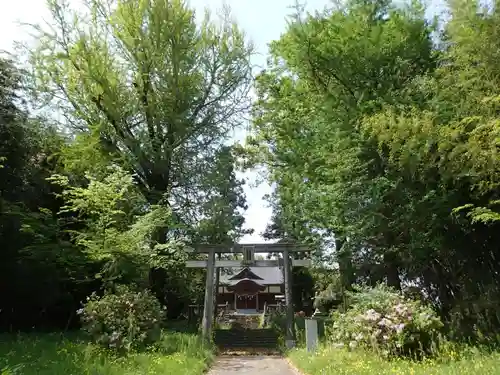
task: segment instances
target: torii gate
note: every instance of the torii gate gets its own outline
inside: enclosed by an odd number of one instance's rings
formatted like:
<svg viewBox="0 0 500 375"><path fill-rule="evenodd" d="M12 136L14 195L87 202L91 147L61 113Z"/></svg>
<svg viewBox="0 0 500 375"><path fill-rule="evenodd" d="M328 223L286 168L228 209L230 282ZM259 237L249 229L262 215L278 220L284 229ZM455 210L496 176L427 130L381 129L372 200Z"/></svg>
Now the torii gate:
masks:
<svg viewBox="0 0 500 375"><path fill-rule="evenodd" d="M186 261L186 267L193 268L207 268L206 285L204 303L204 309L202 323L202 335L205 340L210 340L212 332L212 327L214 308L214 272L216 268L249 266L260 267L275 267L280 265L279 260L254 260L254 253L283 253L286 312L286 345L289 349L295 346L294 318L294 313L292 301L292 277L291 268L294 266L304 266L308 267L312 264L310 260L303 260L290 259L290 253L299 252L311 252L310 248L305 245L279 243L277 244L233 244L232 246L224 245L197 245L188 251L194 253L208 254L208 260L190 260ZM215 260L215 253L224 254L244 254L244 261L222 260Z"/></svg>

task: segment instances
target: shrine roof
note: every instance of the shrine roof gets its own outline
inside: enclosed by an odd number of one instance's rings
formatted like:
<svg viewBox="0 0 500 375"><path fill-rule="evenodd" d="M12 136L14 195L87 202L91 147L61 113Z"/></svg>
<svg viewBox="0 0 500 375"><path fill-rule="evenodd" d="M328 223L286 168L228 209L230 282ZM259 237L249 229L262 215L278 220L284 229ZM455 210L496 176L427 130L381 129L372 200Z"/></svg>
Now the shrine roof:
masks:
<svg viewBox="0 0 500 375"><path fill-rule="evenodd" d="M283 270L279 267L244 267L242 268L226 268L221 270L220 280L220 284L227 285L234 285L234 282L237 282L243 279L248 279L256 282L262 285L277 285L283 283ZM249 276L255 275L256 277L246 277L242 274L246 274L245 273ZM241 279L238 275L244 276ZM246 270L251 272L242 272Z"/></svg>
<svg viewBox="0 0 500 375"><path fill-rule="evenodd" d="M254 283L260 286L265 286L265 284L263 284L257 280L248 278L245 278L241 279L229 280L226 285L233 286L245 281L249 281Z"/></svg>
<svg viewBox="0 0 500 375"><path fill-rule="evenodd" d="M263 291L266 289L266 285L264 285L260 283L254 279L245 278L243 279L231 280L227 286L228 291L243 292L259 291Z"/></svg>

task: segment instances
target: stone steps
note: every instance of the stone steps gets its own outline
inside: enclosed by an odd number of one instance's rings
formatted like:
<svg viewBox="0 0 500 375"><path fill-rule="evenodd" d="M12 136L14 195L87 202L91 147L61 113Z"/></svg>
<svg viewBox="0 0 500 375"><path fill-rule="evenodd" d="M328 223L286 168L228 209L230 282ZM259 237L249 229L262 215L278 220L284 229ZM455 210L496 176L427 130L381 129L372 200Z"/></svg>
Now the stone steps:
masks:
<svg viewBox="0 0 500 375"><path fill-rule="evenodd" d="M271 329L253 329L239 330L232 329L228 330L214 330L214 342L217 347L224 349L249 348L262 348L275 349L278 345L278 337L275 331Z"/></svg>
<svg viewBox="0 0 500 375"><path fill-rule="evenodd" d="M240 314L233 312L229 312L220 315L217 319L217 324L224 326L231 326L234 328L238 327L240 329L256 329L260 328L262 318L262 314Z"/></svg>

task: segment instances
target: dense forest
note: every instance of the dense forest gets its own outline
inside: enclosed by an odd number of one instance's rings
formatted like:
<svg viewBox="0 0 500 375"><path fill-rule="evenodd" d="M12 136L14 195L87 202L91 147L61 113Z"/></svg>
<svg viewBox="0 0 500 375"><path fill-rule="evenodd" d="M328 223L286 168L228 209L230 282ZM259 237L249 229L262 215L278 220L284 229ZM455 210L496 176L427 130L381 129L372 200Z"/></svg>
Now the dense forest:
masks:
<svg viewBox="0 0 500 375"><path fill-rule="evenodd" d="M193 11L181 1L127 1L112 9L107 2L88 1L85 14L73 10L62 1L49 2L53 19L48 26L33 26L38 48L21 50L18 62L6 59L2 61L1 184L1 240L2 244L0 322L3 329L62 328L76 324L75 314L89 293L118 284L133 284L140 288L150 288L168 309L168 317L176 317L204 291L203 273L184 270L184 245L190 243L232 243L244 234L242 213L246 207L241 181L236 178L234 149L227 141L232 130L241 124L241 114L251 105L247 94L251 84L250 47L239 29L225 18L218 24L206 18L201 26L196 24Z"/></svg>
<svg viewBox="0 0 500 375"><path fill-rule="evenodd" d="M276 188L272 201L276 215L286 232L299 240L327 244L333 238L341 278L336 290L349 289L355 283L373 284L382 281L395 288L417 293L437 309L454 335L465 337L497 333L500 321L497 307L500 295L498 287L500 238L499 183L500 174L498 105L499 101L498 61L500 22L500 2L484 8L475 1L449 1L447 19L430 22L424 18L425 8L417 4L400 7L382 1L349 1L347 7L338 7L316 15L298 14L282 37L270 45L270 65L255 79L258 99L253 108L252 132L249 143L250 163L264 163Z"/></svg>
<svg viewBox="0 0 500 375"><path fill-rule="evenodd" d="M428 21L422 4L396 5L388 0L350 0L317 14L304 14L299 7L281 38L271 43L267 67L254 78L251 60L253 47L227 13L216 20L198 15L183 1L85 1L86 6L75 11L63 1L48 1L52 18L47 25L31 25L36 44L1 59L0 72L0 330L69 329L78 325L77 310L90 294L124 285L141 290L149 289L167 309L167 318L178 318L190 304L203 298L204 272L184 268L186 246L196 243L231 244L245 235L244 214L247 204L237 169L265 167L267 180L275 189L268 198L274 212L264 238L309 243L321 268L311 270L317 289L327 299L353 289L354 285L384 283L417 296L437 310L452 338L482 338L500 333L500 170L500 1L485 7L473 0L449 0L447 17ZM247 143L235 145L230 134L245 125L251 112ZM295 278L308 293L314 289L305 276ZM252 102L251 89L258 97Z"/></svg>

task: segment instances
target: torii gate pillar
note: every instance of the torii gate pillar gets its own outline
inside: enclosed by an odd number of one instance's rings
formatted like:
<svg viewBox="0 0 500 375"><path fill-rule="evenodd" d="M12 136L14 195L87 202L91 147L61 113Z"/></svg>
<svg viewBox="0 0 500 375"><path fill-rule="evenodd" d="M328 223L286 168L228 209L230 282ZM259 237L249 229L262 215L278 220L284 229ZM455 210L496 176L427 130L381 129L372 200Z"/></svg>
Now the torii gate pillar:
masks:
<svg viewBox="0 0 500 375"><path fill-rule="evenodd" d="M288 249L283 250L284 270L284 279L286 311L286 325L285 344L288 349L295 348L295 334L294 315L294 311L292 297L292 269L290 259L290 255Z"/></svg>
<svg viewBox="0 0 500 375"><path fill-rule="evenodd" d="M215 251L208 252L207 267L207 273L205 290L204 305L203 315L202 322L202 337L208 341L210 341L212 331L212 327L214 310L214 280L215 258Z"/></svg>

